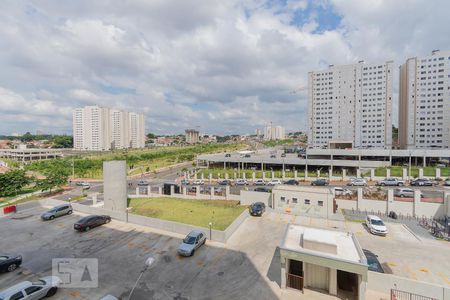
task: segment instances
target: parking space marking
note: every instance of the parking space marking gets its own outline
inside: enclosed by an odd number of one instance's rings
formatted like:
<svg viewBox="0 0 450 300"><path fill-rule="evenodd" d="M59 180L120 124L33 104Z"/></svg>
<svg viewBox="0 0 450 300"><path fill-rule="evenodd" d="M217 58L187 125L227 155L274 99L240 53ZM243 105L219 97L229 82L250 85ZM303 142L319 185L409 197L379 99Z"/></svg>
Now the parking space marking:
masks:
<svg viewBox="0 0 450 300"><path fill-rule="evenodd" d="M419 269L420 272L425 273L429 273L429 270L427 268L423 267Z"/></svg>

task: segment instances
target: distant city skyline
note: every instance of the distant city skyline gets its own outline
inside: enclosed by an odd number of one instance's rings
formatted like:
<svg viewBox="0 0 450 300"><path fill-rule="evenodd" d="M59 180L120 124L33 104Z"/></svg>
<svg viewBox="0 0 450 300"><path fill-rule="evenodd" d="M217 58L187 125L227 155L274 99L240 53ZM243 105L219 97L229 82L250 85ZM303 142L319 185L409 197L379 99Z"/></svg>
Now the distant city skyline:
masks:
<svg viewBox="0 0 450 300"><path fill-rule="evenodd" d="M144 113L147 132L159 134L183 134L185 128L200 126L200 132L219 135L240 134L251 134L271 121L286 128L286 132L307 131L307 87L308 72L327 68L329 64L339 65L356 63L361 60L371 64L383 61L393 61L393 91L392 124L398 126L399 66L412 57L426 57L434 49L449 50L450 46L447 31L450 21L446 14L450 7L449 1L437 0L431 5L424 1L378 1L369 5L363 1L258 1L202 1L194 2L174 1L150 2L132 1L110 5L103 3L76 2L69 4L60 1L44 2L12 1L0 3L0 119L0 134L33 132L38 128L46 133L71 134L71 113L74 108L89 105L97 105Z"/></svg>

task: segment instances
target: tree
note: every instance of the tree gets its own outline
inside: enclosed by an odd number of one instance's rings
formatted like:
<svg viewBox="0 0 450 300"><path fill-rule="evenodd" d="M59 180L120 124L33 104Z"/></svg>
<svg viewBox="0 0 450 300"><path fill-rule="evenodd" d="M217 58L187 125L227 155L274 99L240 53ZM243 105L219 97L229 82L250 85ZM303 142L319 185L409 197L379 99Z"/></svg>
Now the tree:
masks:
<svg viewBox="0 0 450 300"><path fill-rule="evenodd" d="M156 135L152 133L148 133L147 136L148 139L153 139L157 136Z"/></svg>
<svg viewBox="0 0 450 300"><path fill-rule="evenodd" d="M13 170L0 175L0 196L8 196L15 195L24 187L29 184L31 180L26 174L24 170Z"/></svg>
<svg viewBox="0 0 450 300"><path fill-rule="evenodd" d="M73 137L71 136L61 135L59 136L54 136L52 140L53 144L52 148L72 148L73 146Z"/></svg>
<svg viewBox="0 0 450 300"><path fill-rule="evenodd" d="M23 136L20 137L22 138L20 138L22 142L29 142L33 140L34 138L34 137L30 132L26 132Z"/></svg>
<svg viewBox="0 0 450 300"><path fill-rule="evenodd" d="M69 176L70 172L68 168L64 165L64 161L59 161L56 163L52 164L49 168L44 170L43 173L46 177L43 179L41 179L36 182L37 186L43 191L47 191L47 190L51 192L52 188L61 186L67 183Z"/></svg>

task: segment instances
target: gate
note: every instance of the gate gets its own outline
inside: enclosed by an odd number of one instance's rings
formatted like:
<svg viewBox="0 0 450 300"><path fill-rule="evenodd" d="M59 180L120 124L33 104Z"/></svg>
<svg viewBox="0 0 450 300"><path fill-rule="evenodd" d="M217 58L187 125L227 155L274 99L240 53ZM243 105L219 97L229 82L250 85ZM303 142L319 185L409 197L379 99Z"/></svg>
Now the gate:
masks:
<svg viewBox="0 0 450 300"><path fill-rule="evenodd" d="M408 292L395 289L391 289L391 300L437 300L437 299L429 297L416 294Z"/></svg>
<svg viewBox="0 0 450 300"><path fill-rule="evenodd" d="M287 287L288 287L302 291L303 291L303 278L302 276L294 275L296 274L287 273Z"/></svg>

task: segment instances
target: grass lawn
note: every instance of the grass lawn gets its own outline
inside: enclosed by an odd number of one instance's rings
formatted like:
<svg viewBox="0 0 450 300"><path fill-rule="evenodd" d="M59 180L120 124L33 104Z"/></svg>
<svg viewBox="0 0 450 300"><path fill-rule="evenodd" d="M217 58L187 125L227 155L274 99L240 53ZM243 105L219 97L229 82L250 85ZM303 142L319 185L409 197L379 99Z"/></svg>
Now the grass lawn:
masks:
<svg viewBox="0 0 450 300"><path fill-rule="evenodd" d="M246 173L246 180L252 179L252 173L255 172L255 179L263 178L262 171L258 170L254 171L249 169L239 170L240 172L236 169L230 168L225 169L223 168L210 168L208 169L203 169L198 172L200 177L203 172L205 179L208 179L209 173L211 173L213 179L218 179L218 174L220 174L222 180L225 178L225 173L228 173L230 179L234 179L234 173L236 173L236 176L241 178L243 177L242 173ZM294 171L290 170L285 172L286 178L294 178ZM276 170L274 173L275 178L282 178L282 171ZM309 177L314 177L318 175L314 170L307 173ZM267 180L271 178L271 170L265 172L265 177ZM304 172L299 170L297 174L298 178L304 177ZM322 176L328 176L327 172L322 174ZM241 175L239 177L239 172Z"/></svg>
<svg viewBox="0 0 450 300"><path fill-rule="evenodd" d="M409 169L406 165L405 167L399 166L392 166L391 168L390 166L391 172L391 176L397 177L401 177L403 173L402 173L403 168ZM432 177L435 176L435 167L428 166L424 168L423 169L423 175ZM375 171L375 176L382 176L380 177L386 176L386 168L382 167L384 168L377 168ZM441 177L445 177L450 175L450 167L445 167L447 168L441 168ZM419 167L411 167L411 176L414 177L418 177L419 175ZM368 174L370 175L370 171Z"/></svg>
<svg viewBox="0 0 450 300"><path fill-rule="evenodd" d="M176 198L168 198L162 197L160 198L138 198L129 200L128 206L132 208L131 213L149 217L172 221L208 228L209 221L213 223L212 228L218 230L224 230L248 207L239 205L237 201L215 200L192 200Z"/></svg>

